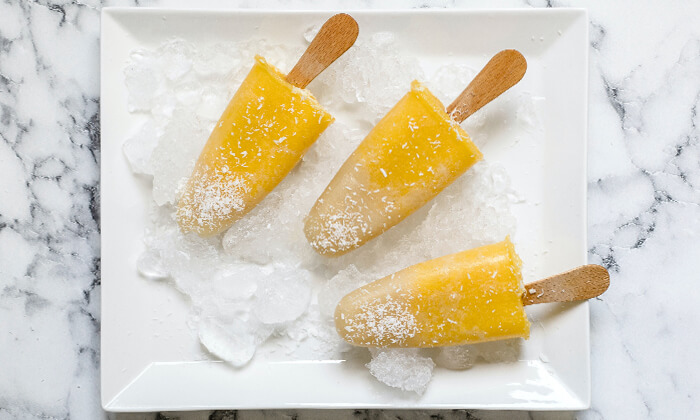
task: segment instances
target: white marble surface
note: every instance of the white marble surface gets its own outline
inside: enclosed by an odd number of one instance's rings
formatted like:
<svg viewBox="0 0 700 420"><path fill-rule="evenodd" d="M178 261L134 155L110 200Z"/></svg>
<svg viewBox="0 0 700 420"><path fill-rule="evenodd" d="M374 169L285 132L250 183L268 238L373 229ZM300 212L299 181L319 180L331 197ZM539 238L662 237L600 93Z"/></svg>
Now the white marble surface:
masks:
<svg viewBox="0 0 700 420"><path fill-rule="evenodd" d="M612 271L612 289L591 304L593 401L591 410L578 413L421 412L341 411L180 413L115 415L116 419L247 419L252 418L431 419L622 419L693 418L700 409L700 366L693 354L700 343L696 321L700 316L696 263L700 256L700 118L697 107L700 103L700 2L520 1L500 1L497 7L588 7L590 22L589 193L589 231L590 262L603 264ZM99 226L99 54L100 2L92 0L0 0L0 309L0 419L98 419L107 417L99 403L100 261ZM268 8L318 8L495 7L488 1L349 1L270 0L263 5ZM197 7L254 7L261 1L197 1ZM196 3L183 0L134 1L137 5L191 7ZM111 2L107 5L125 5L129 2Z"/></svg>

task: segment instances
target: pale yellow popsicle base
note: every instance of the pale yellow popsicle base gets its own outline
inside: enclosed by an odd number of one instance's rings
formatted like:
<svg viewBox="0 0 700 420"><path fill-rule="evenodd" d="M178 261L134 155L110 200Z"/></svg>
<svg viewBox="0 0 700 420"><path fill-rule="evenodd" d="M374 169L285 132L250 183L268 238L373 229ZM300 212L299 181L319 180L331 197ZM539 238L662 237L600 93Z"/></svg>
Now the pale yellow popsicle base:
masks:
<svg viewBox="0 0 700 420"><path fill-rule="evenodd" d="M241 218L263 199L291 170L333 119L318 103L308 91L296 88L284 80L285 76L258 56L253 67L223 113L200 155L178 202L177 221L184 232L192 231L204 236L219 233Z"/></svg>
<svg viewBox="0 0 700 420"><path fill-rule="evenodd" d="M508 238L502 242L446 256L415 265L362 287L345 296L336 307L335 320L337 332L345 340L354 345L369 347L433 347L466 344L519 337L529 338L529 324L521 298L524 291L521 273L521 261L515 252L513 245Z"/></svg>

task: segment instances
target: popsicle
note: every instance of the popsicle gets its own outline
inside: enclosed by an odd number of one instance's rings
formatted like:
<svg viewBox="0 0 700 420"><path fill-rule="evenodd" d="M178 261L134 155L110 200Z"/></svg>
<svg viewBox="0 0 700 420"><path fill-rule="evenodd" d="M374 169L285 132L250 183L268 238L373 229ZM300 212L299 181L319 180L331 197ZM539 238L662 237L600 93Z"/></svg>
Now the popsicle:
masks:
<svg viewBox="0 0 700 420"><path fill-rule="evenodd" d="M468 344L519 337L525 339L529 337L530 325L524 309L525 305L555 301L559 302L588 299L600 295L609 286L609 275L603 267L595 265L583 266L571 271L523 286L520 260L510 239L501 242L438 258L412 266L355 290L340 300L335 312L335 323L338 334L346 341L356 346L373 347L433 347Z"/></svg>
<svg viewBox="0 0 700 420"><path fill-rule="evenodd" d="M383 117L346 161L314 205L305 221L305 236L318 253L328 256L338 256L357 248L397 224L429 201L483 157L468 135L458 124L467 117L520 80L524 75L526 63L522 55L514 50L505 50L494 56L474 80L447 109L423 84L414 81L409 92Z"/></svg>
<svg viewBox="0 0 700 420"><path fill-rule="evenodd" d="M320 105L310 92L304 88L322 71L349 48L358 36L358 27L353 18L345 14L338 14L329 19L322 27L297 64L287 76L257 55L254 65L224 111L207 141L179 198L176 218L182 231L207 236L219 233L229 227L252 209L290 172L333 119Z"/></svg>

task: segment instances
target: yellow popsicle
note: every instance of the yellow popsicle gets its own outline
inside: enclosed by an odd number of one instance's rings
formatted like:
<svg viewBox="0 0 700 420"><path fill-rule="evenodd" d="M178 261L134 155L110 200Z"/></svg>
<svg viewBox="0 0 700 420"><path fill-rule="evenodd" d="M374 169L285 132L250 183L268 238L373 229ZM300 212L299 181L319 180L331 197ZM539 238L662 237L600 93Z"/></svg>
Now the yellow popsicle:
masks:
<svg viewBox="0 0 700 420"><path fill-rule="evenodd" d="M432 347L467 344L518 337L529 338L529 325L521 298L524 292L521 273L521 261L508 238L501 242L438 258L412 266L362 287L345 296L339 303L335 312L335 323L338 334L345 340L354 345L368 347Z"/></svg>
<svg viewBox="0 0 700 420"><path fill-rule="evenodd" d="M231 100L210 136L180 197L176 215L180 228L185 232L193 231L205 237L221 232L242 217L256 205L284 178L299 161L304 153L334 119L323 109L309 91L295 87L286 81L284 74L269 64L261 56L257 56L254 65Z"/></svg>
<svg viewBox="0 0 700 420"><path fill-rule="evenodd" d="M358 247L395 225L426 203L482 158L482 154L471 141L468 135L445 111L444 105L419 82L414 81L410 90L373 129L343 165L312 208L305 222L305 235L316 251L323 255L332 256L341 255Z"/></svg>

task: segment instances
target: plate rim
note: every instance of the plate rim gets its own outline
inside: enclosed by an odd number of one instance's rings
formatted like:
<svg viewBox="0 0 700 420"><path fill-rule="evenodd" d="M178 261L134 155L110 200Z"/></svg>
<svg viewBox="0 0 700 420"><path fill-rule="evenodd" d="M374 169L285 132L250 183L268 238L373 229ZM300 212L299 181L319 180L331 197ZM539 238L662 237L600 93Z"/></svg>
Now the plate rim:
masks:
<svg viewBox="0 0 700 420"><path fill-rule="evenodd" d="M232 8L228 9L206 8L128 7L115 6L102 8L101 13L102 22L100 30L100 67L101 75L105 75L105 47L110 37L106 35L104 22L105 18L114 20L118 24L118 17L134 15L148 15L162 13L202 15L212 14L227 15L323 15L341 12L362 15L448 15L460 14L467 15L493 15L506 14L539 15L544 14L581 16L588 22L588 11L584 8L552 8L542 9L506 8L490 9L486 8L466 9L433 8L421 9L253 9ZM584 262L588 259L587 250L588 246L587 227L588 211L586 203L588 184L587 180L589 103L588 93L589 61L589 28L586 24L584 37L583 58L584 95L581 99L585 112L583 116L583 155L584 167L581 176L583 200L584 205L581 210L584 222L583 227ZM586 324L582 333L587 349L586 360L581 360L585 366L585 381L587 385L585 395L578 395L581 404L566 407L538 407L539 410L578 410L590 408L591 399L590 332L590 306L588 302L581 302L586 316ZM262 408L356 408L363 407L386 408L421 408L442 409L463 408L515 410L524 408L487 405L462 404L456 403L452 405L436 404L418 404L414 407L406 407L391 405L366 405L350 404L339 406L317 405L285 405L277 407L258 407ZM124 389L107 401L102 390L105 377L101 375L101 399L103 408L108 411L121 412L144 411L142 407L130 408L111 404ZM176 410L200 410L206 407L177 407ZM100 89L100 100L104 100L104 83L101 76ZM104 244L104 237L102 233L103 217L100 221L101 234L100 243ZM100 335L101 355L104 350L103 335ZM100 168L101 180L105 175L101 161ZM152 363L133 380L145 373ZM99 117L104 121L102 106ZM101 212L103 199L101 194L100 200ZM166 407L159 409L168 410L173 408ZM103 368L102 363L100 369L102 374ZM101 131L101 139L105 132Z"/></svg>

